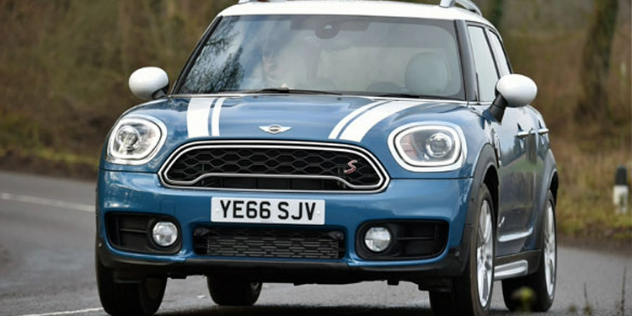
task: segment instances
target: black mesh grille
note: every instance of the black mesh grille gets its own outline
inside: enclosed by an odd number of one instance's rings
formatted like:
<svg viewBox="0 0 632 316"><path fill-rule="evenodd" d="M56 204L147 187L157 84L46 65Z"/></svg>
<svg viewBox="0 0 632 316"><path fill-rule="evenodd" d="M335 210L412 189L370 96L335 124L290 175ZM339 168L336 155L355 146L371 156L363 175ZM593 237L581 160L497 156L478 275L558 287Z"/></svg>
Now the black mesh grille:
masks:
<svg viewBox="0 0 632 316"><path fill-rule="evenodd" d="M243 229L221 228L197 228L194 232L194 250L196 254L201 255L224 257L276 258L317 259L339 259L343 257L345 250L344 233L340 231L269 229Z"/></svg>
<svg viewBox="0 0 632 316"><path fill-rule="evenodd" d="M326 148L268 146L243 146L199 145L185 150L174 159L163 173L164 181L172 186L207 188L293 190L324 190L328 191L375 190L385 183L385 178L365 155L349 150Z"/></svg>

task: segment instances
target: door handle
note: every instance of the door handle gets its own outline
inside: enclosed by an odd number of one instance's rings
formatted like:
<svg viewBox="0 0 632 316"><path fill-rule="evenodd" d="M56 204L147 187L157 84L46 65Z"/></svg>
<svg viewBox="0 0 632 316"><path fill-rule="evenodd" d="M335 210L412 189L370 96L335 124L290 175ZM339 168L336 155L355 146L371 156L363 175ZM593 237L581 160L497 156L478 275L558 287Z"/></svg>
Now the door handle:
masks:
<svg viewBox="0 0 632 316"><path fill-rule="evenodd" d="M527 137L532 134L534 134L530 131L521 131L519 132L518 132L516 136L521 139L523 139Z"/></svg>
<svg viewBox="0 0 632 316"><path fill-rule="evenodd" d="M516 135L517 138L523 139L534 133L532 129L528 131L523 130L523 129L520 124L517 124L518 132Z"/></svg>
<svg viewBox="0 0 632 316"><path fill-rule="evenodd" d="M545 128L542 128L538 130L538 134L541 135L545 135L549 133L549 129Z"/></svg>

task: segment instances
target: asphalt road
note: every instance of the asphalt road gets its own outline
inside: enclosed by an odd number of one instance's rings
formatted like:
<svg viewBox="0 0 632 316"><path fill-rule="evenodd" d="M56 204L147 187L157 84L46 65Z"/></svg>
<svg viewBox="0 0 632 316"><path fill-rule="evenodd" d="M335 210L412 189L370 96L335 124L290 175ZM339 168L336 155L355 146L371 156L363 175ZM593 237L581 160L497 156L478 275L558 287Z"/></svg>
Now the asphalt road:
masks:
<svg viewBox="0 0 632 316"><path fill-rule="evenodd" d="M93 206L95 183L81 182L0 172L0 315L37 315L41 316L72 315L106 315L100 307L95 281L93 247L95 230ZM265 284L261 297L253 308L224 308L214 305L209 297L204 277L192 277L185 280L170 280L159 315L363 315L432 315L427 293L418 291L414 285L387 286L383 281L342 286L328 286L308 285L296 287L283 284ZM572 315L575 308L577 315L583 315L583 309L588 303L593 311L592 315L620 315L622 300L626 315L632 316L632 256L611 251L582 250L576 247L563 246L559 248L558 286L554 305L548 315ZM503 304L500 283L496 282L492 316L509 314ZM624 271L627 267L627 276L624 281ZM625 296L622 290L625 283Z"/></svg>

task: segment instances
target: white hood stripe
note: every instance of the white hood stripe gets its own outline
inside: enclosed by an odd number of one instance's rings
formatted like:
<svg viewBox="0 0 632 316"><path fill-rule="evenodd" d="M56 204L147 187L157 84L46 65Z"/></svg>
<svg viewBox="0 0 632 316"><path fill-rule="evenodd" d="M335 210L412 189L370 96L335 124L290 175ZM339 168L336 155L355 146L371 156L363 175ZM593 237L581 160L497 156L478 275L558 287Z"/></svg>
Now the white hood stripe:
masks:
<svg viewBox="0 0 632 316"><path fill-rule="evenodd" d="M187 110L187 123L188 137L190 138L214 136L220 136L219 123L220 113L223 104L226 98L194 98L189 102ZM211 114L211 107L213 107L213 110ZM209 125L211 129L209 134ZM209 124L209 119L211 123Z"/></svg>
<svg viewBox="0 0 632 316"><path fill-rule="evenodd" d="M187 112L187 124L188 134L189 138L202 137L209 136L208 123L209 119L210 111L212 104L215 100L215 98L195 98L190 101L188 105Z"/></svg>
<svg viewBox="0 0 632 316"><path fill-rule="evenodd" d="M212 136L217 137L215 136L220 136L219 126L220 112L223 104L226 98L222 98L218 99L213 108L212 117L211 130L212 128Z"/></svg>
<svg viewBox="0 0 632 316"><path fill-rule="evenodd" d="M334 128L330 134L328 139L336 139L340 134L342 130L348 123L359 115L368 110L378 105L385 103L387 101L379 101L377 102L369 103L355 110L342 119Z"/></svg>
<svg viewBox="0 0 632 316"><path fill-rule="evenodd" d="M417 101L377 101L365 105L355 110L339 121L329 135L329 139L339 139L360 142L369 131L382 120L401 111L420 105L421 103ZM220 131L219 126L221 109L226 98L194 98L189 102L187 110L187 128L189 138L205 137L211 136L216 137L220 136ZM211 114L211 107L214 108Z"/></svg>
<svg viewBox="0 0 632 316"><path fill-rule="evenodd" d="M390 116L406 109L417 106L421 104L419 101L395 101L382 104L364 113L348 125L340 135L339 139L360 142L367 133L371 129L381 121Z"/></svg>

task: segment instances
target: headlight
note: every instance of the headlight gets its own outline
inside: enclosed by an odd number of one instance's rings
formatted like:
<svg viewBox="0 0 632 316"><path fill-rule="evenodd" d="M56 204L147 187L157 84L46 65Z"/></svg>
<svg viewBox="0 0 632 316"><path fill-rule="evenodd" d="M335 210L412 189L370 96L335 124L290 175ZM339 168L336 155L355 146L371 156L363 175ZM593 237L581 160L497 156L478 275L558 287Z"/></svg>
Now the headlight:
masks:
<svg viewBox="0 0 632 316"><path fill-rule="evenodd" d="M166 135L166 129L163 123L154 118L146 117L134 116L120 119L112 131L108 142L107 153L107 160L112 163L132 165L139 165L151 160L158 151L164 142Z"/></svg>
<svg viewBox="0 0 632 316"><path fill-rule="evenodd" d="M393 132L390 138L391 151L395 158L405 169L418 172L431 171L448 171L458 169L462 164L464 158L465 143L460 130L457 126L445 125L415 125L413 126L405 126Z"/></svg>

